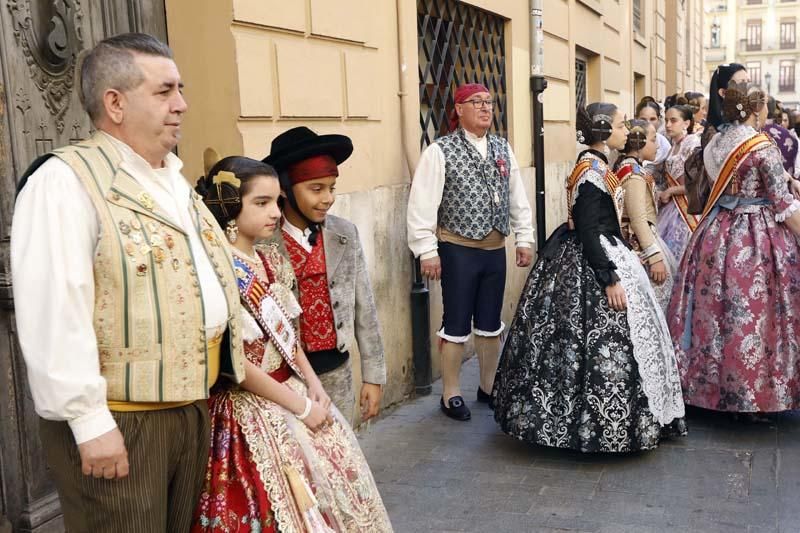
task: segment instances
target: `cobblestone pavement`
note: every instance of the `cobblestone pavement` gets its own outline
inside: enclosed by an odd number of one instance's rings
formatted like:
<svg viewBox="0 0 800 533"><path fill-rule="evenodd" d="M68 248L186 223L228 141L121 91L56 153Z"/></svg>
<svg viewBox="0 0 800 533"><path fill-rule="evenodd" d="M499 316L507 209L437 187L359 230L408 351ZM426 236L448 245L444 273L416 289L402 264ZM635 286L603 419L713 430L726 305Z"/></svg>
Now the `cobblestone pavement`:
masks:
<svg viewBox="0 0 800 533"><path fill-rule="evenodd" d="M435 383L432 395L407 402L360 432L359 437L397 532L592 532L615 533L705 532L800 533L800 412L782 414L760 424L734 423L728 416L702 411L689 412L690 434L685 438L665 442L655 451L621 455L586 455L525 444L500 433L487 406L473 402L478 380L476 360L464 364L462 383L474 418L467 423L452 421L438 411L441 383Z"/></svg>

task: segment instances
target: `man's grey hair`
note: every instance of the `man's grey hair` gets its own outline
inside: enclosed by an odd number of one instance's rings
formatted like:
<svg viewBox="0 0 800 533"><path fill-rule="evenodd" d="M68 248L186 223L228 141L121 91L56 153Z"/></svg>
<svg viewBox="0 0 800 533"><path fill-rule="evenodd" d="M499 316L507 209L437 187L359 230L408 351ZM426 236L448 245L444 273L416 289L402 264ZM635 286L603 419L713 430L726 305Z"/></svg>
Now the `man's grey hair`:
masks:
<svg viewBox="0 0 800 533"><path fill-rule="evenodd" d="M144 75L135 62L135 53L172 59L173 55L171 49L165 44L154 37L143 33L126 33L101 40L84 58L80 70L80 100L93 122L102 117L104 110L103 96L106 90L111 89L126 91L136 88L144 81Z"/></svg>

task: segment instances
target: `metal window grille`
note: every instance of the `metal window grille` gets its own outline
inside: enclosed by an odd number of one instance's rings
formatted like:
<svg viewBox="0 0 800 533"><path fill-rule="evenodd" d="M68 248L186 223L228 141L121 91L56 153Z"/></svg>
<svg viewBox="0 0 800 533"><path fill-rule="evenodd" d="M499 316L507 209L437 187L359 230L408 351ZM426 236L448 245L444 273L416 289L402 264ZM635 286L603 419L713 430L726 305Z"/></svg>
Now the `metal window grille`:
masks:
<svg viewBox="0 0 800 533"><path fill-rule="evenodd" d="M482 83L488 87L495 102L493 113L492 131L502 136L507 136L507 111L505 65L506 60L504 30L505 20L501 17L455 0L417 0L417 19L419 60L421 148L427 146L436 138L448 133L449 114L454 108L454 93L457 86L464 83Z"/></svg>
<svg viewBox="0 0 800 533"><path fill-rule="evenodd" d="M641 0L633 0L632 4L633 16L633 27L636 32L643 35L642 15Z"/></svg>
<svg viewBox="0 0 800 533"><path fill-rule="evenodd" d="M575 75L576 104L577 108L585 107L587 103L587 89L586 85L587 77L587 65L586 61L580 59L576 59L575 68L576 66Z"/></svg>

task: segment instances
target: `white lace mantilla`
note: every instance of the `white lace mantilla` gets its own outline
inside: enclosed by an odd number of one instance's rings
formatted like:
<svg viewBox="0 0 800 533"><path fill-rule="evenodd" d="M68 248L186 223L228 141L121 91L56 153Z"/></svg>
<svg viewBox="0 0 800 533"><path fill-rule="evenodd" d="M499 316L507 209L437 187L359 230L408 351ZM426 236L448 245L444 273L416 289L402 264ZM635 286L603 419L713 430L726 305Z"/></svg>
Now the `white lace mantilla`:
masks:
<svg viewBox="0 0 800 533"><path fill-rule="evenodd" d="M605 236L600 235L600 242L609 259L617 266L616 272L625 291L627 302L627 316L633 347L634 357L638 365L644 393L648 399L649 407L655 419L664 427L672 421L685 415L685 411L676 358L672 341L665 318L646 273L637 256L617 240L615 247Z"/></svg>

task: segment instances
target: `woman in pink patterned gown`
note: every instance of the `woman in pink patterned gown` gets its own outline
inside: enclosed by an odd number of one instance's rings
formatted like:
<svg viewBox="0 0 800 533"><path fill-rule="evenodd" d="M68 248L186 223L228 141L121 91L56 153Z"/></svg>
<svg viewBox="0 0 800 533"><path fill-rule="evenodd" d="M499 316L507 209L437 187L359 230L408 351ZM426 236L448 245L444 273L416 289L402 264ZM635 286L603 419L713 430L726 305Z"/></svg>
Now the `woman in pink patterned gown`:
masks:
<svg viewBox="0 0 800 533"><path fill-rule="evenodd" d="M765 134L757 132L766 117L763 92L748 89L744 84L732 84L727 90L723 106L725 118L732 123L722 127L704 150L705 169L712 183L712 190L701 221L691 239L680 266L668 313L668 319L680 367L685 402L690 405L716 410L736 412L776 412L800 407L800 340L795 332L800 331L800 250L797 237L800 233L800 203L791 193L798 185L787 182L791 179L784 171L779 151Z"/></svg>

